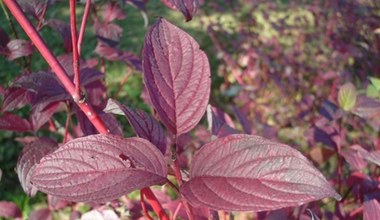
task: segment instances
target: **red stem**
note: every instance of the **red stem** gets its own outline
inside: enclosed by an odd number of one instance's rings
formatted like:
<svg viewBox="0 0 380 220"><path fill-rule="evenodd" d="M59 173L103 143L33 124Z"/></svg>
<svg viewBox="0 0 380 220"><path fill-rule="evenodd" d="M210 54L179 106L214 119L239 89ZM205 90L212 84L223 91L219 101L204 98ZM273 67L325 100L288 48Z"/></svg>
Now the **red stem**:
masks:
<svg viewBox="0 0 380 220"><path fill-rule="evenodd" d="M140 194L140 200L143 211L145 218L150 219L148 220L153 220L153 219L149 214L145 204L143 191L141 189Z"/></svg>
<svg viewBox="0 0 380 220"><path fill-rule="evenodd" d="M183 182L180 168L179 163L177 157L177 135L174 135L174 139L173 142L174 142L173 146L171 150L173 163L173 168L176 180L177 180L179 187L183 184ZM184 199L182 197L182 202L186 210L189 220L194 220L192 208L188 202Z"/></svg>
<svg viewBox="0 0 380 220"><path fill-rule="evenodd" d="M141 188L141 193L143 193L148 201L152 205L153 209L157 215L158 215L159 219L164 220L169 220L169 218L166 214L164 210L154 194L150 189L151 188L143 188L142 190Z"/></svg>
<svg viewBox="0 0 380 220"><path fill-rule="evenodd" d="M20 25L29 37L44 58L46 60L65 88L70 94L73 97L75 97L75 89L74 85L61 65L46 45L41 37L34 27L30 22L23 12L15 0L5 0L3 1ZM80 108L85 114L100 133L109 133L109 131L102 120L89 104L85 102L76 102Z"/></svg>
<svg viewBox="0 0 380 220"><path fill-rule="evenodd" d="M77 36L76 21L76 0L70 0L70 25L72 42L73 54L73 58L74 78L75 92L73 98L75 102L79 102L82 99L80 85L80 80L79 63L78 42Z"/></svg>
<svg viewBox="0 0 380 220"><path fill-rule="evenodd" d="M87 0L86 3L82 20L79 34L78 43L78 50L79 56L81 53L81 47L83 40L86 27L87 21L91 7L91 0Z"/></svg>
<svg viewBox="0 0 380 220"><path fill-rule="evenodd" d="M49 49L46 45L41 37L34 27L30 22L21 9L17 2L13 0L3 0L4 3L8 8L17 21L29 37L35 46L47 62L63 85L73 98L75 97L75 87L68 76L68 75L56 58ZM109 133L109 129L106 126L103 121L90 105L85 101L78 101L76 103L85 114L98 131L100 133L105 134ZM164 210L153 193L149 188L145 188L143 191L154 210L159 216L163 216L163 220L169 220L164 211Z"/></svg>

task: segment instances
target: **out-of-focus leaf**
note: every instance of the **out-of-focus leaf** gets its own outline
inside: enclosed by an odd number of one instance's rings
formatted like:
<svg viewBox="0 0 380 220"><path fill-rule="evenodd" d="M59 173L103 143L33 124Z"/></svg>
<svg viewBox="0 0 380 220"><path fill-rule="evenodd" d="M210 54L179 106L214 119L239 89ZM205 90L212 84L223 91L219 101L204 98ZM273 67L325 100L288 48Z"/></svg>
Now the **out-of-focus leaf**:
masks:
<svg viewBox="0 0 380 220"><path fill-rule="evenodd" d="M338 107L333 103L327 100L324 100L322 104L322 106L319 111L319 113L327 119L331 121L332 120L339 118L340 116Z"/></svg>
<svg viewBox="0 0 380 220"><path fill-rule="evenodd" d="M372 84L376 89L378 91L380 91L380 78L370 77L369 78Z"/></svg>
<svg viewBox="0 0 380 220"><path fill-rule="evenodd" d="M48 194L71 201L94 202L100 203L116 199L129 192L156 184L161 184L166 182L167 166L164 158L161 152L147 140L139 138L123 138L118 136L98 134L76 139L70 141L62 146L57 150L41 159L32 176L32 182L38 189Z"/></svg>
<svg viewBox="0 0 380 220"><path fill-rule="evenodd" d="M109 3L105 5L104 4L102 11L103 22L105 23L109 23L113 21L114 20L122 20L126 18L126 16L124 12L117 4L113 3Z"/></svg>
<svg viewBox="0 0 380 220"><path fill-rule="evenodd" d="M335 149L337 145L336 144L333 138L334 136L338 134L332 127L326 127L328 126L323 127L313 126L313 127L309 129L307 133L308 139L313 144L317 142L321 143L328 147L334 148Z"/></svg>
<svg viewBox="0 0 380 220"><path fill-rule="evenodd" d="M71 52L72 50L72 44L71 35L70 24L64 21L56 19L50 19L47 21L47 25L57 32L59 33L63 40L63 44L66 52Z"/></svg>
<svg viewBox="0 0 380 220"><path fill-rule="evenodd" d="M44 209L35 210L30 213L28 220L53 220L51 211L47 208L42 208Z"/></svg>
<svg viewBox="0 0 380 220"><path fill-rule="evenodd" d="M357 98L356 104L352 112L360 117L364 118L365 119L373 119L374 117L378 117L380 113L380 101L376 99L369 97L360 95Z"/></svg>
<svg viewBox="0 0 380 220"><path fill-rule="evenodd" d="M31 43L31 42L21 39L13 39L15 40L11 40L7 45L9 52L7 59L10 61L12 61L18 58L31 55L32 53L33 55L33 47Z"/></svg>
<svg viewBox="0 0 380 220"><path fill-rule="evenodd" d="M363 220L369 220L380 219L380 205L378 201L375 198L371 198L367 196L365 196L365 198L363 206Z"/></svg>
<svg viewBox="0 0 380 220"><path fill-rule="evenodd" d="M143 53L143 63L144 81L149 93L151 101L161 120L168 129L174 134L180 135L189 131L196 126L204 114L208 103L210 91L210 69L207 57L203 51L199 49L199 46L194 39L185 32L164 19L160 18L152 27L147 34L145 38Z"/></svg>
<svg viewBox="0 0 380 220"><path fill-rule="evenodd" d="M375 98L379 97L380 92L378 91L374 85L368 85L366 91L366 95L369 97Z"/></svg>
<svg viewBox="0 0 380 220"><path fill-rule="evenodd" d="M245 133L248 134L252 134L252 127L251 123L247 118L244 112L241 111L241 110L234 106L233 109L234 112L243 128Z"/></svg>
<svg viewBox="0 0 380 220"><path fill-rule="evenodd" d="M21 185L24 191L30 196L34 196L37 192L37 188L33 186L30 180L32 174L34 170L37 163L39 163L40 159L46 155L52 152L58 148L58 144L54 140L47 138L43 137L33 141L29 143L25 143L22 151L18 159L16 169Z"/></svg>
<svg viewBox="0 0 380 220"><path fill-rule="evenodd" d="M234 129L234 125L232 120L226 113L219 109L210 105L208 105L207 110L207 116L209 127L209 129L213 135L220 138L231 134L234 134L239 133Z"/></svg>
<svg viewBox="0 0 380 220"><path fill-rule="evenodd" d="M120 219L117 215L113 210L92 210L88 212L83 214L80 220L118 220Z"/></svg>
<svg viewBox="0 0 380 220"><path fill-rule="evenodd" d="M0 217L9 218L20 218L22 217L21 212L19 208L15 203L7 201L0 201Z"/></svg>
<svg viewBox="0 0 380 220"><path fill-rule="evenodd" d="M354 107L356 102L357 94L355 86L351 83L345 83L344 85L340 87L338 94L338 102L340 106L343 110L348 111L352 110Z"/></svg>
<svg viewBox="0 0 380 220"><path fill-rule="evenodd" d="M273 210L285 207L296 206L327 197L341 198L329 184L325 178L301 153L286 145L277 143L257 136L247 135L232 135L216 140L203 146L193 158L190 168L190 180L180 187L180 192L194 206L204 205L216 210L239 211L257 211Z"/></svg>
<svg viewBox="0 0 380 220"><path fill-rule="evenodd" d="M196 13L199 6L199 0L161 0L161 2L165 4L168 7L174 10L180 11L185 17L186 21L190 21L195 13Z"/></svg>
<svg viewBox="0 0 380 220"><path fill-rule="evenodd" d="M5 130L19 132L26 132L31 130L31 127L28 121L24 119L17 115L12 114L7 112L0 116L0 130Z"/></svg>
<svg viewBox="0 0 380 220"><path fill-rule="evenodd" d="M53 1L55 0L43 0L45 1L37 0L17 0L18 3L24 12L34 17L38 20L41 19L40 17L46 9L47 6L55 2Z"/></svg>
<svg viewBox="0 0 380 220"><path fill-rule="evenodd" d="M364 156L368 153L367 152L365 149L358 145L353 145L347 150L342 152L342 154L345 159L350 165L352 168L352 169L360 171L361 170L367 166L367 162L364 160Z"/></svg>
<svg viewBox="0 0 380 220"><path fill-rule="evenodd" d="M105 44L111 47L116 47L118 44L120 40L120 37L122 32L122 28L119 26L115 24L107 24L96 22L95 21L94 27L94 31L100 42Z"/></svg>
<svg viewBox="0 0 380 220"><path fill-rule="evenodd" d="M1 110L3 112L7 111L11 111L25 106L27 104L31 102L31 96L30 92L23 88L19 88L12 87L8 88L7 88L5 92Z"/></svg>
<svg viewBox="0 0 380 220"><path fill-rule="evenodd" d="M376 165L380 166L380 151L379 150L375 151L362 153L363 157L369 161L376 164Z"/></svg>
<svg viewBox="0 0 380 220"><path fill-rule="evenodd" d="M106 107L104 111L109 112L115 114L120 114L126 116L126 117L133 128L135 132L139 137L149 140L153 144L164 154L165 154L167 146L165 132L159 123L159 122L150 116L146 112L139 110L134 110L114 100L109 99Z"/></svg>

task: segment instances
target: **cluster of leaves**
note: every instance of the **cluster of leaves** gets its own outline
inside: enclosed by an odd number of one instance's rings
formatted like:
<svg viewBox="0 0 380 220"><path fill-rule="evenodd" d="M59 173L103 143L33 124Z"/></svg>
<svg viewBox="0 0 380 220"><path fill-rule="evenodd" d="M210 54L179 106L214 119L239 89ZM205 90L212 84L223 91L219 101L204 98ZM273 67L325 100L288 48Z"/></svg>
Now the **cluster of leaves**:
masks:
<svg viewBox="0 0 380 220"><path fill-rule="evenodd" d="M377 62L356 65L369 53L380 58L379 48L367 47L348 42L342 30L354 31L356 40L380 43L373 24L380 19L374 15L380 10L377 4L366 5L353 2L341 6L338 0L311 4L283 4L245 1L226 1L219 4L214 1L182 0L161 0L165 5L182 13L186 21L190 21L195 13L201 17L214 47L222 61L216 71L222 79L214 77L218 91L212 91L210 65L205 53L190 35L163 18L159 18L146 33L141 57L120 48L122 27L116 21L127 19L123 9L126 3L137 8L146 19L145 1L127 1L93 5L93 30L98 41L94 50L98 58L80 61L80 80L82 89L86 95L85 101L105 123L111 134L98 134L88 114L81 111L61 81L49 69L31 73L28 68L7 87L0 90L2 98L0 129L35 135L18 139L24 146L18 160L16 170L22 187L29 196L35 196L38 190L47 194L49 207L33 211L28 219L50 219L54 211L70 207L71 218L93 219L97 216L115 218L149 216L142 192L140 207L133 198L125 197L128 193L155 185L169 185L161 190L154 190L158 200L171 217L206 219L212 216L217 219L216 211L221 210L221 215L235 211L248 211L258 218L319 218L353 218L363 212L365 219L377 219L380 214L378 182L379 140L377 135L379 130L380 92L379 78L368 78L370 83L359 85L368 89L364 96L351 82L341 86L343 80L356 79L353 71L359 71L358 79L367 80L368 71L378 71ZM142 99L154 110L152 115L107 97L107 89L104 83L104 63L106 62L122 62L134 71L143 73L145 89ZM55 1L18 1L23 9L35 21L37 31L49 26L62 36L65 53L56 57L70 78L74 79L70 25L64 21L45 18L45 13ZM27 68L28 58L35 50L30 41L11 38L0 28L0 52L10 61L24 59ZM22 213L14 203L0 200L0 216L20 218ZM114 114L125 116L137 137L125 138L122 125ZM336 197L335 207L325 201L324 207L312 202L327 197ZM63 138L62 144L51 138L39 136L47 130ZM28 118L21 117L15 112L27 106L31 108ZM303 150L306 157L294 148L277 141L282 138ZM66 115L65 125L61 126L52 117ZM232 16L214 20L210 11ZM88 212L79 212L82 202L89 204L92 210ZM291 135L295 128L300 128L306 135ZM199 122L207 114L208 128ZM234 111L238 124L228 115L228 111ZM329 178L329 182L314 165L319 166ZM322 42L327 46L322 48L309 46ZM369 37L361 28L373 31ZM371 13L367 16L361 14L363 9ZM325 7L331 7L333 12L325 11ZM339 10L356 12L342 14ZM331 53L336 59L325 58ZM353 25L350 20L361 22ZM336 186L337 194L330 184ZM361 129L360 134L351 134ZM320 33L327 34L319 39ZM175 197L168 196L174 191Z"/></svg>

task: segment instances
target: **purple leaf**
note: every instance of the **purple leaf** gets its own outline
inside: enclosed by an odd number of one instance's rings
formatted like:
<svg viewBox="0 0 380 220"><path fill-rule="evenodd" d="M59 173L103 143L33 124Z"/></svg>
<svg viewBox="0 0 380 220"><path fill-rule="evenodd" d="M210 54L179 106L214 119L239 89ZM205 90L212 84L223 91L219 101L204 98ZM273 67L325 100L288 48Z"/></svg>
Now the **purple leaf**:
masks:
<svg viewBox="0 0 380 220"><path fill-rule="evenodd" d="M6 201L0 201L0 217L9 218L20 218L22 217L21 212L17 205L15 203Z"/></svg>
<svg viewBox="0 0 380 220"><path fill-rule="evenodd" d="M112 22L114 20L122 20L126 18L126 16L124 12L117 4L113 3L109 4L106 4L103 9L102 12L103 22L106 23Z"/></svg>
<svg viewBox="0 0 380 220"><path fill-rule="evenodd" d="M71 52L72 50L72 42L71 37L70 24L66 22L56 19L50 19L47 21L47 25L57 32L59 33L63 40L63 44L66 52Z"/></svg>
<svg viewBox="0 0 380 220"><path fill-rule="evenodd" d="M40 0L17 0L18 3L24 12L33 16L37 19L41 18L40 17L46 9L45 7L46 7L54 2L53 0L42 1Z"/></svg>
<svg viewBox="0 0 380 220"><path fill-rule="evenodd" d="M322 174L299 152L288 146L271 141L258 136L248 135L232 135L216 140L202 147L200 151L194 156L190 168L190 181L186 182L180 189L183 196L194 206L204 205L216 210L239 211L250 211L254 212L272 210L298 205L328 197L335 197L339 201L340 197L329 184Z"/></svg>
<svg viewBox="0 0 380 220"><path fill-rule="evenodd" d="M23 107L31 101L31 96L30 92L23 88L19 88L11 87L6 89L3 102L1 112L10 111Z"/></svg>
<svg viewBox="0 0 380 220"><path fill-rule="evenodd" d="M370 198L369 196L365 196L365 200L363 206L363 220L369 220L380 219L380 205L378 201L374 198Z"/></svg>
<svg viewBox="0 0 380 220"><path fill-rule="evenodd" d="M122 104L114 100L110 99L109 98L105 112L110 112L114 114L120 114L126 116L130 124L133 128L136 134L140 137L148 140L152 143L165 155L167 145L166 140L166 136L164 131L159 122L150 116L146 112L139 110L133 110Z"/></svg>
<svg viewBox="0 0 380 220"><path fill-rule="evenodd" d="M9 113L5 113L1 116L0 117L0 130L5 130L19 132L26 132L31 130L31 127L28 121L20 117L20 116Z"/></svg>
<svg viewBox="0 0 380 220"><path fill-rule="evenodd" d="M237 118L242 126L245 133L248 134L252 134L252 128L251 123L247 118L244 112L243 112L237 108L235 107L233 107L233 110L237 117Z"/></svg>
<svg viewBox="0 0 380 220"><path fill-rule="evenodd" d="M42 208L44 209L35 210L30 213L28 220L53 220L51 211L47 208Z"/></svg>
<svg viewBox="0 0 380 220"><path fill-rule="evenodd" d="M160 18L151 28L147 34L145 40L143 52L143 63L144 81L149 93L152 103L164 125L174 134L180 135L189 131L195 127L205 113L209 98L210 90L210 69L207 57L203 51L199 49L199 46L194 39L185 32L164 19Z"/></svg>
<svg viewBox="0 0 380 220"><path fill-rule="evenodd" d="M376 117L380 114L380 101L373 98L361 95L359 96L357 96L356 104L352 112L360 117L367 119L372 119Z"/></svg>
<svg viewBox="0 0 380 220"><path fill-rule="evenodd" d="M56 111L59 105L59 102L55 102L51 104L50 104L42 110L38 108L33 108L31 112L30 113L29 121L32 127L32 130L35 131L39 130L43 125L50 120L52 116Z"/></svg>
<svg viewBox="0 0 380 220"><path fill-rule="evenodd" d="M120 37L122 32L122 28L119 26L115 24L110 24L95 22L94 27L94 31L100 42L107 45L111 47L113 47L117 46L120 40Z"/></svg>
<svg viewBox="0 0 380 220"><path fill-rule="evenodd" d="M71 201L95 202L100 203L116 199L125 194L138 189L156 184L161 184L166 181L167 167L163 156L156 147L146 140L139 138L123 138L118 136L101 134L88 136L70 141L51 154L44 157L37 166L32 176L32 183L40 190L48 194Z"/></svg>
<svg viewBox="0 0 380 220"><path fill-rule="evenodd" d="M196 13L199 6L199 0L161 0L161 2L165 4L168 7L174 10L177 10L182 12L186 19L186 21L190 21L195 13Z"/></svg>
<svg viewBox="0 0 380 220"><path fill-rule="evenodd" d="M62 101L66 100L70 98L70 96L52 73L48 72L39 72L22 76L14 82L14 86L19 86L26 89L31 92L35 93L31 102L33 106L39 105L37 109L41 111L50 104L54 102Z"/></svg>
<svg viewBox="0 0 380 220"><path fill-rule="evenodd" d="M15 40L11 40L7 45L9 52L7 59L10 61L14 60L18 58L31 55L33 52L33 48L32 44L28 41L21 39L13 39Z"/></svg>
<svg viewBox="0 0 380 220"><path fill-rule="evenodd" d="M207 110L207 116L210 130L211 130L212 135L221 138L229 135L239 133L234 129L234 125L232 119L225 113L221 110L217 108L210 105L208 105Z"/></svg>
<svg viewBox="0 0 380 220"><path fill-rule="evenodd" d="M359 171L366 167L367 166L367 162L364 160L364 156L368 154L368 153L365 149L358 145L353 145L347 150L342 152L342 155L345 159L350 165L353 170L357 170Z"/></svg>
<svg viewBox="0 0 380 220"><path fill-rule="evenodd" d="M376 164L376 165L380 166L380 152L378 149L377 151L373 151L368 153L369 152L362 152L362 154L364 157L366 159L371 162Z"/></svg>
<svg viewBox="0 0 380 220"><path fill-rule="evenodd" d="M102 120L103 120L105 124L109 129L111 134L119 136L123 136L123 132L119 122L116 119L112 114L101 112L103 111L97 111L97 113ZM94 134L98 134L98 132L96 129L85 114L78 108L76 110L76 115L81 128L85 136Z"/></svg>
<svg viewBox="0 0 380 220"><path fill-rule="evenodd" d="M18 159L16 169L21 185L24 191L30 196L34 196L37 192L37 188L33 186L30 180L32 174L35 168L35 166L40 160L42 158L46 155L52 152L58 148L58 144L54 140L47 138L43 137L33 141L29 143L24 144L24 147Z"/></svg>

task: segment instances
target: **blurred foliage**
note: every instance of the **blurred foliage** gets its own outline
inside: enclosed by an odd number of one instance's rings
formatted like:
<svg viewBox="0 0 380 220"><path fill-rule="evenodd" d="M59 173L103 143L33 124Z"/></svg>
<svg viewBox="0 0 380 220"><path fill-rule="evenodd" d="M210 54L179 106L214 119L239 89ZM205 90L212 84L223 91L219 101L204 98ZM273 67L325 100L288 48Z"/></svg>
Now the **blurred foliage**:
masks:
<svg viewBox="0 0 380 220"><path fill-rule="evenodd" d="M338 165L337 157L327 157L320 163L314 158L325 152L323 143L311 143L307 134L312 126L321 118L320 109L325 100L337 104L338 87L346 82L352 82L356 87L359 94L366 94L371 97L380 98L379 80L380 68L380 3L374 0L342 1L335 0L315 1L300 0L296 1L214 0L206 0L191 22L185 23L182 14L168 9L158 1L150 1L145 5L150 24L154 23L158 16L164 17L185 30L196 39L209 56L212 72L212 85L211 104L219 107L231 115L235 115L234 120L240 121L233 107L238 107L252 127L252 133L283 141L301 150L321 168L328 178L333 178ZM4 171L0 186L0 200L14 201L21 208L25 217L37 204L46 204L46 198L40 193L34 198L28 198L22 190L14 170L18 155L22 147L14 139L23 135L1 131L0 136L0 168ZM151 111L141 97L143 87L141 73L122 62L113 62L101 60L105 65L105 83L108 89L108 95L135 108ZM147 29L140 11L126 3L124 7L127 18L116 22L123 30L119 49L140 55ZM376 149L376 141L379 131L379 125L369 125L366 121L356 116L351 115L341 120L341 126L347 127L347 140L342 142L345 148L360 142L366 149ZM7 87L12 80L24 71L23 67L27 59L19 59L11 63L1 56L0 61L0 81L3 87ZM63 42L59 35L46 26L42 28L41 34L54 54L59 55L64 53ZM97 42L90 18L82 51L82 59L99 58L94 51ZM47 11L46 18L69 20L68 1L58 1ZM47 69L48 65L36 51L31 57L31 72ZM0 27L14 38L4 12L0 12ZM124 118L118 117L124 128L127 137L132 135L132 130ZM27 39L26 35L11 17L20 38ZM63 125L65 121L65 113L55 115L55 120ZM79 18L83 11L83 5L79 5L77 14ZM23 109L19 114L27 115L29 109ZM48 132L44 131L33 134L39 136ZM107 1L96 1L100 5ZM333 207L326 208L333 212ZM314 155L315 149L320 152Z"/></svg>

